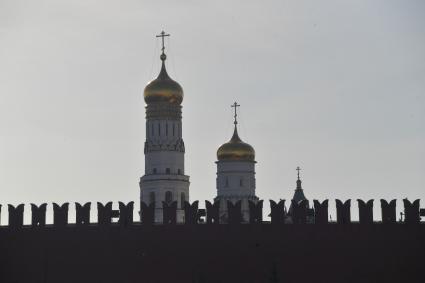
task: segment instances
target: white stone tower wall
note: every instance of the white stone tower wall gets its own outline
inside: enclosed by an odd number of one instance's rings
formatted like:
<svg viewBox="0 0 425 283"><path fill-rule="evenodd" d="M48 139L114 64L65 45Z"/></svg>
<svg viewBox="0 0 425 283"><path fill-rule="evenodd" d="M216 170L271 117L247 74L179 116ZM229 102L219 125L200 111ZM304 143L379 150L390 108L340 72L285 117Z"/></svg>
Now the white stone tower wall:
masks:
<svg viewBox="0 0 425 283"><path fill-rule="evenodd" d="M178 206L177 217L178 222L184 222L183 204L184 200L189 201L189 176L185 175L184 158L185 149L182 137L181 106L171 104L166 102L147 106L146 134L145 151L145 174L140 180L141 200L147 204L151 203L154 196L156 210L155 217L155 222L162 223L162 201L166 201L166 196L167 192L171 192L171 201L177 201Z"/></svg>
<svg viewBox="0 0 425 283"><path fill-rule="evenodd" d="M168 168L171 174L177 174L181 175L184 174L184 153L179 152L167 151L160 151L156 152L152 152L145 155L145 173L146 175L150 174L154 174L155 169L158 174L166 174Z"/></svg>
<svg viewBox="0 0 425 283"><path fill-rule="evenodd" d="M249 208L248 199L255 202L259 201L255 194L256 181L255 180L255 161L217 161L217 177L216 182L217 192L217 196L216 200L220 200L220 215L224 215L225 219L227 216L227 201L234 203L240 200L242 201L242 214L245 222L249 220Z"/></svg>

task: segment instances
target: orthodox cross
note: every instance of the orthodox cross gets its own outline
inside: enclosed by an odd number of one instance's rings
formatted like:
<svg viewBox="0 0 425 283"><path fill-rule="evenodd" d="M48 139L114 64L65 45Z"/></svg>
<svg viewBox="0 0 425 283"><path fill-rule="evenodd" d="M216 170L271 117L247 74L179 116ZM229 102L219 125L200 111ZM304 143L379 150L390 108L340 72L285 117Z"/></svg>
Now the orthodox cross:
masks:
<svg viewBox="0 0 425 283"><path fill-rule="evenodd" d="M237 102L233 102L235 103L230 106L233 108L234 108L234 123L236 126L237 122L237 107L240 107L239 103L238 105Z"/></svg>
<svg viewBox="0 0 425 283"><path fill-rule="evenodd" d="M159 35L156 35L156 37L161 37L162 41L162 47L161 51L162 49L162 54L164 54L165 47L164 42L164 38L168 36L170 36L170 34L166 34L163 30Z"/></svg>
<svg viewBox="0 0 425 283"><path fill-rule="evenodd" d="M299 172L297 172L298 176L298 180L300 180L300 172L301 168L299 166L295 169Z"/></svg>

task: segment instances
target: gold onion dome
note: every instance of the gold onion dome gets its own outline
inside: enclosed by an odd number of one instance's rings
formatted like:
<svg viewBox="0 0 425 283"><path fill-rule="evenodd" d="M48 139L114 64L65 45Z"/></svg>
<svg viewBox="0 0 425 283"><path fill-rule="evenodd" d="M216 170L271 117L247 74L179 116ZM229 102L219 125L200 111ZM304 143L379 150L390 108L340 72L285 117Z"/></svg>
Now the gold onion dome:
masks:
<svg viewBox="0 0 425 283"><path fill-rule="evenodd" d="M236 125L235 126L234 132L230 141L220 146L217 152L217 159L220 161L255 161L255 152L254 148L250 145L244 142L239 138L237 130Z"/></svg>
<svg viewBox="0 0 425 283"><path fill-rule="evenodd" d="M144 101L148 104L159 102L166 102L179 105L182 103L183 97L183 90L179 83L171 79L167 73L164 62L166 58L165 54L161 54L162 65L161 70L157 78L153 80L147 84L144 90Z"/></svg>

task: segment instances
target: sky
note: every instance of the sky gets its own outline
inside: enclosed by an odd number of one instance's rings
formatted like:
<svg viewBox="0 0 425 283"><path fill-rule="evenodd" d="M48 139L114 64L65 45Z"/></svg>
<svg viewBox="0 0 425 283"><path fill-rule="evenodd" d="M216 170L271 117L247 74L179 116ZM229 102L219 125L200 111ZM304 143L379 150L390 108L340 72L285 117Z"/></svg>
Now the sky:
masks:
<svg viewBox="0 0 425 283"><path fill-rule="evenodd" d="M215 197L216 149L231 138L233 123L231 103L239 102L239 133L242 140L252 145L256 152L257 196L265 200L291 199L295 188L296 167L300 165L304 192L308 199L333 199L352 199L352 208L357 209L356 199L376 199L374 207L379 207L379 198L398 199L398 209L402 208L401 198L425 200L425 1L361 0L226 1L46 0L0 0L0 202L6 212L5 204L56 202L135 201L139 199L139 179L144 173L145 108L143 87L159 73L160 41L154 36L164 30L172 35L166 39L167 67L170 76L182 85L185 95L183 103L183 136L186 148L186 172L190 177L190 200L211 200ZM6 213L0 217L5 222Z"/></svg>

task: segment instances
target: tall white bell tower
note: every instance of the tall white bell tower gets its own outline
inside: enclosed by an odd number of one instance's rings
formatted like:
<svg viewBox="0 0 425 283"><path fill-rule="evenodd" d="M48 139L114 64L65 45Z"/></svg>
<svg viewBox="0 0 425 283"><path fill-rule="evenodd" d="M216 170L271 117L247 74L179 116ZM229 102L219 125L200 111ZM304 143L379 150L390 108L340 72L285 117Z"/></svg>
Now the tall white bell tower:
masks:
<svg viewBox="0 0 425 283"><path fill-rule="evenodd" d="M160 73L156 79L148 83L144 90L144 99L146 103L146 139L144 148L145 158L145 173L140 179L140 195L141 201L147 204L155 203L155 222L162 222L162 202L170 203L177 200L177 221L181 223L184 219L183 206L185 201L189 201L189 176L185 175L184 156L185 152L185 148L182 136L182 113L183 89L177 82L171 79L167 73L165 65L166 58L164 43L164 37L170 36L163 31L156 37L161 37L162 41L162 53L160 57L162 64Z"/></svg>

